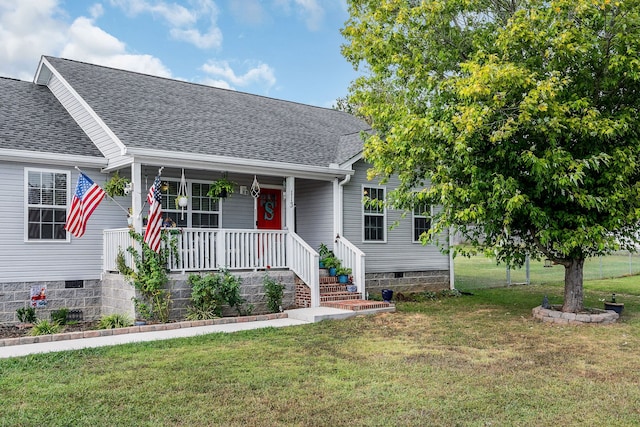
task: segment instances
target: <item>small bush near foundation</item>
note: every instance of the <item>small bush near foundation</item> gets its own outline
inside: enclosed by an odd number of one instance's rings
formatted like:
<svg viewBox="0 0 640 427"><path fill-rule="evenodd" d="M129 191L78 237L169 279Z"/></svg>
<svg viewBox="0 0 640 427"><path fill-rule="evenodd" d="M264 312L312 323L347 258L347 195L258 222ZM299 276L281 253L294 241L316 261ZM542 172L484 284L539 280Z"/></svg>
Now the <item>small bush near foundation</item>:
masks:
<svg viewBox="0 0 640 427"><path fill-rule="evenodd" d="M60 308L62 309L55 310L51 312L51 318L52 322L57 324L60 325L66 325L67 323L67 317L69 312L69 308Z"/></svg>
<svg viewBox="0 0 640 427"><path fill-rule="evenodd" d="M121 314L115 313L108 315L103 315L100 319L98 325L98 329L110 329L127 327L132 325L132 320L128 316Z"/></svg>
<svg viewBox="0 0 640 427"><path fill-rule="evenodd" d="M36 320L36 311L34 307L21 307L16 310L18 320L22 323L34 323Z"/></svg>
<svg viewBox="0 0 640 427"><path fill-rule="evenodd" d="M236 309L240 315L250 314L254 306L250 305L246 308L242 308L245 301L240 294L241 279L233 275L227 270L223 270L217 274L208 274L204 275L190 274L188 278L188 282L191 286L191 305L187 310L187 320L198 320L218 317L222 317L222 309L224 304Z"/></svg>
<svg viewBox="0 0 640 427"><path fill-rule="evenodd" d="M61 333L63 326L43 319L36 322L33 327L30 331L29 334L33 336L53 334Z"/></svg>
<svg viewBox="0 0 640 427"><path fill-rule="evenodd" d="M282 302L284 294L284 290L285 286L271 277L266 273L263 280L263 284L265 289L265 295L267 299L267 306L269 311L273 313L277 313L282 311Z"/></svg>

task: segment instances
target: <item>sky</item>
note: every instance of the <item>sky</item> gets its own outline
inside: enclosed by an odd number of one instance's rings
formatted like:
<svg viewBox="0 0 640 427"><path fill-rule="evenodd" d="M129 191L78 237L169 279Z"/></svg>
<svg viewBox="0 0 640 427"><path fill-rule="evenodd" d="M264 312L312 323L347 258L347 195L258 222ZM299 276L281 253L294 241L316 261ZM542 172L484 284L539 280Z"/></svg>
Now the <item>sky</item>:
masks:
<svg viewBox="0 0 640 427"><path fill-rule="evenodd" d="M340 47L345 41L339 32L348 18L346 0L0 0L0 76L32 81L41 55L48 55L234 90L323 107L333 107L336 99L347 95L349 84L359 75L340 53Z"/></svg>

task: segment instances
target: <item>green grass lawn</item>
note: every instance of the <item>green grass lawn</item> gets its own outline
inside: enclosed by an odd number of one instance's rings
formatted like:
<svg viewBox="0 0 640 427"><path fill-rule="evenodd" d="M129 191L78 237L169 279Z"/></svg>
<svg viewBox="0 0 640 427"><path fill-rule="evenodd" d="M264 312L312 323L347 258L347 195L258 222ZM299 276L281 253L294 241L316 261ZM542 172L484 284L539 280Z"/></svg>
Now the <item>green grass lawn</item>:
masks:
<svg viewBox="0 0 640 427"><path fill-rule="evenodd" d="M615 290L626 307L620 322L609 326L554 326L533 321L530 310L547 294L553 303L562 299L562 285L552 284L474 290L472 295L419 303L399 303L397 313L284 328L259 330L24 357L0 361L0 425L5 426L156 426L160 425L197 426L531 426L640 425L640 288L633 277L586 283L586 302L600 306L599 300Z"/></svg>
<svg viewBox="0 0 640 427"><path fill-rule="evenodd" d="M458 256L454 259L456 288L461 289L473 289L491 287L500 287L507 285L507 273L505 264L497 265L495 259L481 255L469 257ZM626 276L634 274L640 274L640 254L631 254L624 252L601 257L590 258L585 261L584 274L584 280L594 280ZM530 284L558 283L564 281L564 267L560 265L555 265L551 267L544 267L544 261L530 261ZM523 266L521 269L510 269L511 283L526 283L526 270Z"/></svg>

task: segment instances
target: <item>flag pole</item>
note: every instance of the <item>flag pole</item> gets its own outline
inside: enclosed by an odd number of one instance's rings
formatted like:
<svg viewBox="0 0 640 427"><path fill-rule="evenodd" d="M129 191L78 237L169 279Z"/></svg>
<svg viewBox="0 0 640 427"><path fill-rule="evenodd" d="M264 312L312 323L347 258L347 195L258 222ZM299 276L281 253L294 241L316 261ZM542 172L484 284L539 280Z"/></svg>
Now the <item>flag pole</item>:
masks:
<svg viewBox="0 0 640 427"><path fill-rule="evenodd" d="M144 209L147 204L147 198L145 198L145 199L142 206L140 211L137 217L140 218ZM158 172L157 177L160 177L162 172L164 168L164 166L163 166L159 168Z"/></svg>
<svg viewBox="0 0 640 427"><path fill-rule="evenodd" d="M110 199L126 213L129 215L129 210L125 208L121 205L112 197L105 192L105 195ZM75 166L75 169L86 176L88 176L77 166Z"/></svg>

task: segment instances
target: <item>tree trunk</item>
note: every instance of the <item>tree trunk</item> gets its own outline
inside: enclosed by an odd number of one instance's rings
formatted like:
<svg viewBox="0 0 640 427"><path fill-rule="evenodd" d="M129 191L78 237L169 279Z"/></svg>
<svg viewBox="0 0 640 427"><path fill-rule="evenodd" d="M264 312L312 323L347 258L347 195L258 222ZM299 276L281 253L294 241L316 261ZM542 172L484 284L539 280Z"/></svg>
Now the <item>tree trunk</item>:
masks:
<svg viewBox="0 0 640 427"><path fill-rule="evenodd" d="M584 295L583 290L583 274L584 258L571 260L569 264L565 265L565 277L564 300L562 311L575 313L583 310L583 299Z"/></svg>

